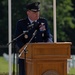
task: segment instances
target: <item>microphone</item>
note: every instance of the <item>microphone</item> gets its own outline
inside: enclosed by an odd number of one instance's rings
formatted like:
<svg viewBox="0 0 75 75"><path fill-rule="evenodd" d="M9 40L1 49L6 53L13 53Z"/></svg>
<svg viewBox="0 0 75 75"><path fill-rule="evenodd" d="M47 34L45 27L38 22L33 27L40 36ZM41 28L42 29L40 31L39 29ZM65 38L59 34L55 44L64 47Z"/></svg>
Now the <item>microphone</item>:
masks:
<svg viewBox="0 0 75 75"><path fill-rule="evenodd" d="M32 24L27 27L30 28L34 26L33 22Z"/></svg>
<svg viewBox="0 0 75 75"><path fill-rule="evenodd" d="M27 33L29 31L23 31L23 34Z"/></svg>
<svg viewBox="0 0 75 75"><path fill-rule="evenodd" d="M32 27L36 28L38 26L38 22L37 21L33 21L35 22L31 22L33 23L27 27L29 28L33 28Z"/></svg>

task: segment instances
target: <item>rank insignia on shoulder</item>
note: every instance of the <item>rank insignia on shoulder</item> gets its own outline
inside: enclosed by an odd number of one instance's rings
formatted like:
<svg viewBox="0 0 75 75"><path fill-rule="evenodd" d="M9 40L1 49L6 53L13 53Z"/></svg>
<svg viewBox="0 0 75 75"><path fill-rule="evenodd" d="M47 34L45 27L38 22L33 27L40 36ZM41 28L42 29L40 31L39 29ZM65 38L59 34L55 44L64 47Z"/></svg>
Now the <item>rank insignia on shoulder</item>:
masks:
<svg viewBox="0 0 75 75"><path fill-rule="evenodd" d="M28 37L28 35L26 34L24 36L26 40Z"/></svg>

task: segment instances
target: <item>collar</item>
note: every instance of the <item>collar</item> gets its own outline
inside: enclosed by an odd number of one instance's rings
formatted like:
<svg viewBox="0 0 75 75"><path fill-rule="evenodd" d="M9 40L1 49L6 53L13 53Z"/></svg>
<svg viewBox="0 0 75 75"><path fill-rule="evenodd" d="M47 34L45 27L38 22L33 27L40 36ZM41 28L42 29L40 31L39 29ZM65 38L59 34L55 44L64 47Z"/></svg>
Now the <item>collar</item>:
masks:
<svg viewBox="0 0 75 75"><path fill-rule="evenodd" d="M28 17L28 18L30 22L30 23L35 22L37 22L37 20L33 21Z"/></svg>

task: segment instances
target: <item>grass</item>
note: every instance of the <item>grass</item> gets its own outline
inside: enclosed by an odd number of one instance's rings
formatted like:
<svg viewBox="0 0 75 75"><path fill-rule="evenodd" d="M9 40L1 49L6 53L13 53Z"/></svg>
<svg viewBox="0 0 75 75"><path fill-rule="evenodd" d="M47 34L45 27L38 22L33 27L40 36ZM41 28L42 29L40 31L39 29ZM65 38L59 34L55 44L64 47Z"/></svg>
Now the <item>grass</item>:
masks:
<svg viewBox="0 0 75 75"><path fill-rule="evenodd" d="M9 69L9 66L8 61L7 61L2 57L0 57L0 73L7 73Z"/></svg>
<svg viewBox="0 0 75 75"><path fill-rule="evenodd" d="M6 60L2 57L0 57L0 75L8 75L9 69L9 61ZM12 70L13 70L13 65L14 66L16 66L12 64ZM13 72L17 71L16 70L16 69L15 67L15 71L12 71Z"/></svg>
<svg viewBox="0 0 75 75"><path fill-rule="evenodd" d="M74 74L75 75L75 68L70 68L69 74Z"/></svg>
<svg viewBox="0 0 75 75"><path fill-rule="evenodd" d="M7 61L2 57L0 57L0 74L3 73L8 73L9 71L9 62ZM75 75L75 68L70 68L69 75Z"/></svg>

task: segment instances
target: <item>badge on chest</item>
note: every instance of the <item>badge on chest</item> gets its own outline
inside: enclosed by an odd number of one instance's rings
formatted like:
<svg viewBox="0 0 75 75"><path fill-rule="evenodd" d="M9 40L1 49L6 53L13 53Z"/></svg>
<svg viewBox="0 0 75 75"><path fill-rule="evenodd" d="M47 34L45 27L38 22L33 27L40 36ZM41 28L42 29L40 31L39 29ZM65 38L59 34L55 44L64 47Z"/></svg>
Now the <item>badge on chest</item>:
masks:
<svg viewBox="0 0 75 75"><path fill-rule="evenodd" d="M24 36L25 39L28 39L28 35L26 33Z"/></svg>

